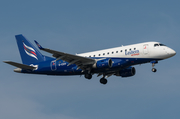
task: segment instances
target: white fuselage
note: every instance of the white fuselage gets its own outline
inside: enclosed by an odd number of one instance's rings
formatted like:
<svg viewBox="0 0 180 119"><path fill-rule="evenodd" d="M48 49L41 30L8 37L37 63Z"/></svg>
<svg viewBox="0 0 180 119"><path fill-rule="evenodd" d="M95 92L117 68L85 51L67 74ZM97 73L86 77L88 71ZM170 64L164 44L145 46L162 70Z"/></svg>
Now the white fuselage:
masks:
<svg viewBox="0 0 180 119"><path fill-rule="evenodd" d="M142 43L136 44L124 46L114 48L106 49L97 51L89 52L80 54L76 54L79 56L95 58L111 57L112 58L143 58L160 59L165 59L173 56L177 53L174 50L164 45L159 43L160 42L146 42Z"/></svg>

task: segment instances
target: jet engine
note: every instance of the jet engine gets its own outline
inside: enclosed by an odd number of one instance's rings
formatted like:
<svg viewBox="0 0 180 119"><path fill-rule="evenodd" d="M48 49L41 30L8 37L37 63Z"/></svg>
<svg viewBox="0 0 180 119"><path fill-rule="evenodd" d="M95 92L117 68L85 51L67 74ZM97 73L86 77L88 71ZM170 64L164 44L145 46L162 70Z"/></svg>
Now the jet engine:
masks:
<svg viewBox="0 0 180 119"><path fill-rule="evenodd" d="M135 68L133 67L128 67L128 68L121 70L115 74L117 75L115 76L127 77L134 76L136 72Z"/></svg>
<svg viewBox="0 0 180 119"><path fill-rule="evenodd" d="M96 62L93 66L93 68L111 68L113 63L112 64L112 60L110 59L102 59L104 60L100 60Z"/></svg>

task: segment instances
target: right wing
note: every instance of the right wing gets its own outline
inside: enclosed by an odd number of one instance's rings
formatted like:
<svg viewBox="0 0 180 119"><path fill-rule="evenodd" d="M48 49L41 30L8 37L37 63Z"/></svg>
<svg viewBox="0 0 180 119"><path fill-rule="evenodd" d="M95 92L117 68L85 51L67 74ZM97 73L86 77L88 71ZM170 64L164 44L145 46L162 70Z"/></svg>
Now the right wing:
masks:
<svg viewBox="0 0 180 119"><path fill-rule="evenodd" d="M65 61L69 63L68 66L72 64L75 64L80 68L84 70L85 69L92 66L96 61L95 59L91 59L86 57L79 56L66 53L53 50L46 48L44 48L40 45L39 44L36 40L35 42L39 48L39 49L47 52L53 54L51 55L57 59L55 60L59 60L60 59Z"/></svg>

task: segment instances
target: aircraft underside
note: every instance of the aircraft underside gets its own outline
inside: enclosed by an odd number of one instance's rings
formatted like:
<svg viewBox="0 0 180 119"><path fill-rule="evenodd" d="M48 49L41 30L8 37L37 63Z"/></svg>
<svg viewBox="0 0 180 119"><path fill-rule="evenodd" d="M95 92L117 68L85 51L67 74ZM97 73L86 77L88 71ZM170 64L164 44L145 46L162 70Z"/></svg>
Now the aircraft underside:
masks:
<svg viewBox="0 0 180 119"><path fill-rule="evenodd" d="M156 64L160 59L139 58L138 58L107 58L110 59L113 61L116 61L117 62L116 66L115 64L113 65L112 63L112 67L100 68L91 68L90 70L86 70L78 69L78 66L74 65L75 64L68 66L69 63L61 60L56 61L54 60L45 62L41 64L39 64L36 70L22 70L21 73L25 73L38 74L63 76L70 75L84 75L86 79L91 79L92 77L92 75L97 74L97 76L101 76L103 77L99 80L102 84L106 84L107 82L107 78L113 75L117 76L126 77L134 76L136 71L134 67L131 67L131 66L145 63L150 62L152 62L153 66L152 64L153 68L155 63ZM156 72L156 70L154 67L151 71ZM41 69L41 65L43 66ZM43 67L46 66L48 67ZM112 62L114 63L116 62Z"/></svg>

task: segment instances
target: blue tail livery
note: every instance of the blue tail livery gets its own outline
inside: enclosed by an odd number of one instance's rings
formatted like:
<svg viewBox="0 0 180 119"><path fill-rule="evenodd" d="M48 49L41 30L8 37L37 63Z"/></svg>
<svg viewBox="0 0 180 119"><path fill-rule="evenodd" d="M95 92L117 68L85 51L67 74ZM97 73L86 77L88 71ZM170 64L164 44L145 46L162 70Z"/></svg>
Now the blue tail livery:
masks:
<svg viewBox="0 0 180 119"><path fill-rule="evenodd" d="M75 55L58 51L42 47L36 40L35 42L39 49L46 52L50 53L54 57L48 57L41 54L36 47L31 44L23 35L17 35L15 36L23 64L10 61L3 61L18 68L13 71L20 73L40 74L53 75L60 75L58 76L65 75L67 76L72 75L83 75L87 79L91 79L93 75L97 74L97 76L101 76L100 81L101 84L107 84L107 78L114 75L115 76L127 77L134 76L136 72L134 65L146 63L152 63L152 71L155 72L158 70L153 67L160 61L169 58L175 55L176 53L174 50L161 43L157 42L147 42L130 45L119 47L112 48L96 51L78 54Z"/></svg>
<svg viewBox="0 0 180 119"><path fill-rule="evenodd" d="M15 35L16 39L19 50L23 64L25 64L29 65L33 63L37 63L42 62L44 61L44 57L31 43L22 35L16 35L16 37Z"/></svg>

